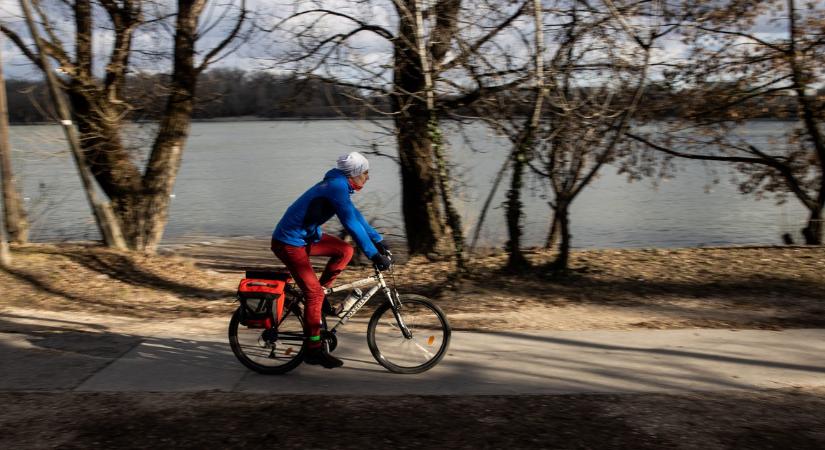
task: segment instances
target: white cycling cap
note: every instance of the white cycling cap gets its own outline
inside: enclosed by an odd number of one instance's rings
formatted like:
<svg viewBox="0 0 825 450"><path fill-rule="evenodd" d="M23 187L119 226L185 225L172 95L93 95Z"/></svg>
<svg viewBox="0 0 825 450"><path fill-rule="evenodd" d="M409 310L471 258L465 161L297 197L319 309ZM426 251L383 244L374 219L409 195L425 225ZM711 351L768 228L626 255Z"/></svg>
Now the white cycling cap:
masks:
<svg viewBox="0 0 825 450"><path fill-rule="evenodd" d="M352 152L348 154L340 156L337 160L337 168L343 172L349 177L357 177L369 170L369 162L363 155L357 152Z"/></svg>

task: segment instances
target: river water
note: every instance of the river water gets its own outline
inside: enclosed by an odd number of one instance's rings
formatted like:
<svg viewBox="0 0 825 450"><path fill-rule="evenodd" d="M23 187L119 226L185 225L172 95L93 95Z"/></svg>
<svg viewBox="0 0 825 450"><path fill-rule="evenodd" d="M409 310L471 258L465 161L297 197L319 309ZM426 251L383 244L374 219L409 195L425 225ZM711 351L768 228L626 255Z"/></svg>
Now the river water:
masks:
<svg viewBox="0 0 825 450"><path fill-rule="evenodd" d="M376 149L393 157L396 153L393 139L369 122L324 120L320 121L213 122L193 124L174 192L166 236L168 242L204 237L268 236L286 207L333 166L337 156L348 151ZM599 178L581 194L572 207L573 245L578 248L636 247L679 247L742 244L778 244L782 233L791 232L798 242L806 213L793 199L781 207L772 199L760 200L739 194L723 166L718 166L722 182L707 189L714 177L701 162L681 161L678 175L654 188L650 181L630 183L612 166L604 167ZM98 236L75 169L58 126L12 126L13 165L33 220L32 237L35 241L94 239ZM474 226L483 201L510 147L505 140L478 126L461 133L449 133L454 171L460 179L459 209L468 228ZM365 215L379 230L392 235L402 235L398 167L390 157L371 156L370 183L354 197ZM525 195L525 245L542 245L548 230L550 212L541 184L533 182ZM503 185L483 227L481 246L501 246L506 239ZM744 130L757 139L779 134L790 124L768 121L750 123ZM148 126L136 126L137 134L151 131Z"/></svg>

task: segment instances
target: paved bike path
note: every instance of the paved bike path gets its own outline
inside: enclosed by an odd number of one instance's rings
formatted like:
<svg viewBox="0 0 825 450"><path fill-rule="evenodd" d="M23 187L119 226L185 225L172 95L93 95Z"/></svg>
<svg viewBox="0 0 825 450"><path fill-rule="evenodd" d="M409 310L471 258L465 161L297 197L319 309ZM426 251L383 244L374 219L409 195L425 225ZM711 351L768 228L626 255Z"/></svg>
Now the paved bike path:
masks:
<svg viewBox="0 0 825 450"><path fill-rule="evenodd" d="M339 335L339 349L334 353L345 361L345 367L332 370L303 365L286 375L264 376L248 371L236 361L229 348L221 322L212 321L201 327L189 327L186 332L156 332L151 336L88 331L83 333L38 333L36 326L29 332L0 333L0 390L149 391L217 391L344 395L447 395L546 394L596 392L672 392L753 389L825 385L825 330L756 331L705 330L567 331L507 331L495 333L454 332L448 356L434 369L419 375L394 375L377 364L369 353L363 333L350 331Z"/></svg>

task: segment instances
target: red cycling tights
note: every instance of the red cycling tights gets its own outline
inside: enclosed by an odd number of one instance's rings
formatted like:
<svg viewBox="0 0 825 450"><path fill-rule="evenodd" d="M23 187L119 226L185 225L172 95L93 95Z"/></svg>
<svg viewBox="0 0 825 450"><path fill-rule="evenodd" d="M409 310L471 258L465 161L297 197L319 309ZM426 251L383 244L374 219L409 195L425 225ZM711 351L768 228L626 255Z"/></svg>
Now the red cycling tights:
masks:
<svg viewBox="0 0 825 450"><path fill-rule="evenodd" d="M329 287L337 276L343 271L353 256L353 247L342 240L327 234L323 234L321 240L301 247L289 245L273 239L271 245L272 251L287 267L306 298L305 319L310 339L309 347L320 347L321 310L324 297L324 287ZM317 278L310 261L309 256L330 256L320 280Z"/></svg>

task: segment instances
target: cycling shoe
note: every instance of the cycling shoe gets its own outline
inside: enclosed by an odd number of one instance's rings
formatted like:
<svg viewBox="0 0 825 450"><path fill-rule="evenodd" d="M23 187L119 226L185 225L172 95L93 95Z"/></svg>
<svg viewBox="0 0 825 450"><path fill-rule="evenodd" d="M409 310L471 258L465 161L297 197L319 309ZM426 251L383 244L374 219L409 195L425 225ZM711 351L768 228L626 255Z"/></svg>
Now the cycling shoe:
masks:
<svg viewBox="0 0 825 450"><path fill-rule="evenodd" d="M309 348L304 358L304 362L311 365L320 365L325 368L330 369L343 366L343 361L333 356L323 349L323 346L318 348Z"/></svg>

